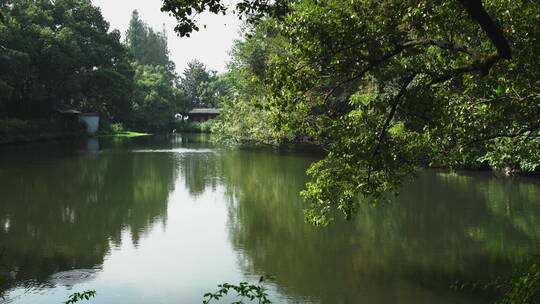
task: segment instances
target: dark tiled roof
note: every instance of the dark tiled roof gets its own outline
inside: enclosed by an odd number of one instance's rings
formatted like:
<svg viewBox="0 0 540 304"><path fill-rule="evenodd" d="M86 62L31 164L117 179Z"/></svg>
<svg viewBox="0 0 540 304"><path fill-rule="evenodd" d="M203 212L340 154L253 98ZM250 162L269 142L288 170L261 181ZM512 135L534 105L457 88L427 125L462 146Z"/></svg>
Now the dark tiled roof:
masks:
<svg viewBox="0 0 540 304"><path fill-rule="evenodd" d="M59 109L56 111L62 114L81 114L81 112L73 109Z"/></svg>

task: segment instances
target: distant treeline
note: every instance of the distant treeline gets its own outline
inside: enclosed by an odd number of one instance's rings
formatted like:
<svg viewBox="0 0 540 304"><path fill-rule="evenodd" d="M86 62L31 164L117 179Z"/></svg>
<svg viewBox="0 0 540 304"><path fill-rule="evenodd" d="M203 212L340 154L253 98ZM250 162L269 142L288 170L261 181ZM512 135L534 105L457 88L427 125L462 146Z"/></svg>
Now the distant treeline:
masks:
<svg viewBox="0 0 540 304"><path fill-rule="evenodd" d="M58 110L72 109L87 112L100 112L102 124L101 129L106 131L111 123L120 123L126 128L147 131L165 130L176 114L197 107L215 107L219 101L220 96L226 89L216 72L207 70L204 64L196 60L191 61L181 77L175 73L175 64L170 60L165 30L156 32L141 20L137 11L133 12L128 31L123 42L119 30L110 30L109 24L103 17L99 8L93 6L90 0L58 0L53 2L46 0L0 1L0 130L3 121L14 118L31 122L51 119Z"/></svg>

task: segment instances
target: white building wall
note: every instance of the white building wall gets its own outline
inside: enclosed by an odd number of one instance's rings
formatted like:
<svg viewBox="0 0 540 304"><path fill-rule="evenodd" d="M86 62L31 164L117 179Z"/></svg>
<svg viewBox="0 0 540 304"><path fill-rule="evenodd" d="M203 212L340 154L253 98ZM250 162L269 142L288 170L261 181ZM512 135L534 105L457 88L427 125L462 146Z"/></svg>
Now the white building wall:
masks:
<svg viewBox="0 0 540 304"><path fill-rule="evenodd" d="M99 115L89 115L81 114L79 117L79 121L83 121L86 125L88 134L94 134L98 131L99 127L99 119L100 119Z"/></svg>

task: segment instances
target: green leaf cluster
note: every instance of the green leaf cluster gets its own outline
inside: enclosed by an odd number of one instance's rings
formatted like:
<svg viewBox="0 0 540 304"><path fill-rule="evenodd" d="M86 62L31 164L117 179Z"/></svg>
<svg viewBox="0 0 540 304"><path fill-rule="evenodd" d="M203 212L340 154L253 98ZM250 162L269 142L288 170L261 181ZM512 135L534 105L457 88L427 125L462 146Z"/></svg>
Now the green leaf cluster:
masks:
<svg viewBox="0 0 540 304"><path fill-rule="evenodd" d="M280 52L285 43L274 28L275 20L267 19L255 25L245 25L243 29L243 39L235 41L234 45L230 53L231 59L228 64L228 72L221 77L226 84L228 89L221 99L222 110L219 117L213 127L213 132L217 134L220 140L231 143L259 143L271 145L277 145L281 143L295 140L295 136L292 132L276 130L272 125L272 113L268 106L268 90L264 82L267 77L272 57Z"/></svg>
<svg viewBox="0 0 540 304"><path fill-rule="evenodd" d="M221 101L222 96L226 94L228 89L228 84L224 78L217 75L216 71L207 70L207 67L201 62L196 59L189 61L184 71L179 84L185 95L186 99L186 109L201 108L211 108L218 107Z"/></svg>
<svg viewBox="0 0 540 304"><path fill-rule="evenodd" d="M94 297L95 297L96 291L92 290L88 290L88 291L81 292L77 292L70 295L68 300L65 302L63 303L68 304L73 304L79 302L83 300L88 300Z"/></svg>
<svg viewBox="0 0 540 304"><path fill-rule="evenodd" d="M273 278L270 276L261 276L258 284L251 284L247 282L242 282L237 285L228 283L224 283L218 286L219 290L214 293L208 292L204 296L203 304L209 304L213 300L219 301L222 298L227 295L230 291L234 291L236 294L236 298L240 299L231 303L232 304L238 304L251 303L255 301L260 304L268 304L273 303L268 299L268 295L266 289L263 285L265 281L271 280ZM247 300L250 302L245 302Z"/></svg>

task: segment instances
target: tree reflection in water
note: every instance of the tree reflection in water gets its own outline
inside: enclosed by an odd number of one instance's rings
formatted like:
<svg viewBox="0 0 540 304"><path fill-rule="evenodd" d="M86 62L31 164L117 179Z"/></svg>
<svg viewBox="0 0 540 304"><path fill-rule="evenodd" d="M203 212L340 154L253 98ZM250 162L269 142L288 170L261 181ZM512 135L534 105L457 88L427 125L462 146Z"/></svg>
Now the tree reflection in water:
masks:
<svg viewBox="0 0 540 304"><path fill-rule="evenodd" d="M463 174L452 174L431 170L421 172L419 178L406 185L400 196L383 206L362 206L358 216L351 222L339 220L328 228L317 228L304 223L301 211L304 206L298 194L306 181L304 171L311 159L303 157L270 153L235 151L223 156L224 179L229 193L231 239L235 247L243 253L240 262L246 274L270 273L276 276L279 291L294 298L311 298L324 303L389 303L399 298L401 303L429 303L435 291L440 294L440 303L454 303L471 302L461 297L460 292L449 290L449 286L457 280L485 280L509 271L511 267L539 250L540 228L538 224L540 188L538 181L526 179L503 179L486 172Z"/></svg>
<svg viewBox="0 0 540 304"><path fill-rule="evenodd" d="M44 285L52 274L66 270L99 268L111 247L120 244L122 231L130 231L132 242L136 245L144 232L156 222L162 222L165 226L167 219L167 199L174 185L175 167L174 159L170 154L151 155L143 153L117 153L114 149L104 153L84 153L76 149L66 148L65 144L53 145L36 153L27 148L17 148L17 153L9 152L12 163L2 163L0 167L0 181L3 202L0 206L0 232L1 246L4 250L3 263L17 268L16 281ZM24 158L24 162L15 161L19 157Z"/></svg>

